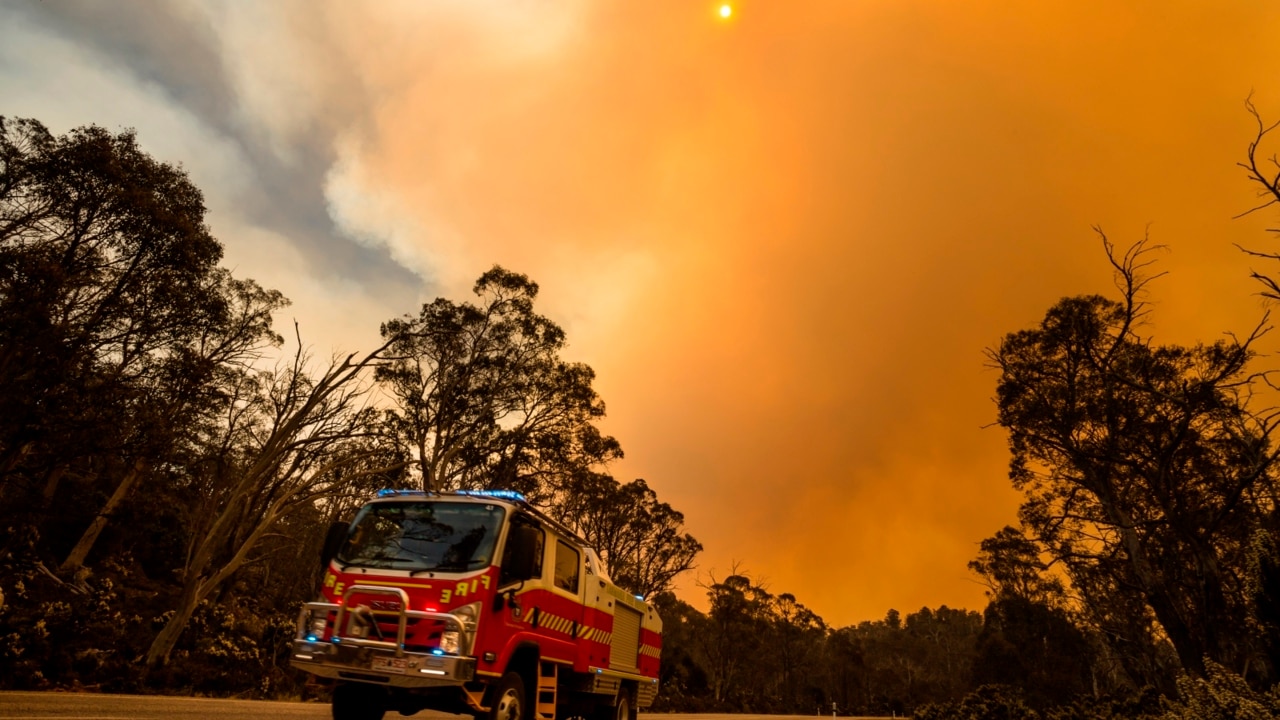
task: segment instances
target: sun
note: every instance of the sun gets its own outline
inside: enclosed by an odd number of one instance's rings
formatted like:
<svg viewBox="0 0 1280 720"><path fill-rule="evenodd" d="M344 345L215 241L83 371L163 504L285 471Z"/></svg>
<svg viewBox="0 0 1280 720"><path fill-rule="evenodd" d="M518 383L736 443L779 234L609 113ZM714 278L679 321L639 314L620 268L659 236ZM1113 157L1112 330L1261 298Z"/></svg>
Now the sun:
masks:
<svg viewBox="0 0 1280 720"><path fill-rule="evenodd" d="M719 9L719 14L722 19L727 19L731 16L733 11L731 6L728 4L722 4Z"/></svg>

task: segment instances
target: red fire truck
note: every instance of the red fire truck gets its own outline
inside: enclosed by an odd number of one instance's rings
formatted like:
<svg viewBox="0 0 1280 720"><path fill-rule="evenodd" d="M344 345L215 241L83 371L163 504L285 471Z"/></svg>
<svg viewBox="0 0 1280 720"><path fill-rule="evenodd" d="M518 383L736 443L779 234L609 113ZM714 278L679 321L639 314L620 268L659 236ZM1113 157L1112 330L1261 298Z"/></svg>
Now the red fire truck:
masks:
<svg viewBox="0 0 1280 720"><path fill-rule="evenodd" d="M637 709L649 706L656 696L662 622L650 604L614 585L596 553L574 532L534 508L518 493L503 491L437 493L385 489L359 511L351 524L334 524L325 543L322 600L303 605L292 650L293 666L333 682L334 720L380 720L389 709L408 715L423 709L472 714L485 720L552 720L575 717L597 720L635 720Z"/></svg>

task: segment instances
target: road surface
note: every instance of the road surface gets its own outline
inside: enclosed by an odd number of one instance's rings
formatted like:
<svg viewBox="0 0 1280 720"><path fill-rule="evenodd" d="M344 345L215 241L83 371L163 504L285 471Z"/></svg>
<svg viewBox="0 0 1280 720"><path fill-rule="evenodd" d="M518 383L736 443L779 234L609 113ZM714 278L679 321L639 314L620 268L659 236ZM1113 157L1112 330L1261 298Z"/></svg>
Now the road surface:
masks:
<svg viewBox="0 0 1280 720"><path fill-rule="evenodd" d="M0 692L0 720L52 720L57 719L102 720L325 720L331 717L328 704L170 697L48 692ZM642 714L639 720L815 720L816 716L677 714ZM426 720L470 720L470 717L423 711L411 717ZM387 713L388 720L402 717L395 713Z"/></svg>
<svg viewBox="0 0 1280 720"><path fill-rule="evenodd" d="M0 720L43 720L57 718L76 718L82 720L217 720L239 718L246 720L279 720L326 719L331 717L327 704L166 697L69 693L49 693L0 692ZM444 715L441 719L457 720L456 716Z"/></svg>

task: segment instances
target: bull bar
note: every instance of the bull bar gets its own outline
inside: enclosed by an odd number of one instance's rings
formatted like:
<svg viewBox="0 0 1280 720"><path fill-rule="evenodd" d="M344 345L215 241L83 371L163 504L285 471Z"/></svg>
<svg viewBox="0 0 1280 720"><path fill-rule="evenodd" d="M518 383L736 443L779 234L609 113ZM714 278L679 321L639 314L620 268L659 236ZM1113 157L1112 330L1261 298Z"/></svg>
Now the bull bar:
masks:
<svg viewBox="0 0 1280 720"><path fill-rule="evenodd" d="M337 680L354 680L398 687L417 688L457 685L474 679L475 659L469 656L475 637L475 624L453 613L409 610L409 597L403 589L356 584L345 590L341 603L307 602L300 610L297 623L297 633L292 644L291 665L310 673ZM358 636L347 633L355 617L367 622L359 612L348 610L353 594L393 596L399 600L398 620L395 641ZM405 649L408 620L412 619L441 621L448 630L456 631L459 639L457 654L437 649L426 652L410 652ZM320 615L327 619L335 612L329 639L311 633L314 620Z"/></svg>

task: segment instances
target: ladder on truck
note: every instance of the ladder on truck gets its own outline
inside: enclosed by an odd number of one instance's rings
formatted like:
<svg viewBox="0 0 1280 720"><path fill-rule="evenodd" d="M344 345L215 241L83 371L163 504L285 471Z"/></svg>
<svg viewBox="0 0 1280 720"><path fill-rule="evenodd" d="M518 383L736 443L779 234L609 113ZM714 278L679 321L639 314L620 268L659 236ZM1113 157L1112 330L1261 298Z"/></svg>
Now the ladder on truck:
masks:
<svg viewBox="0 0 1280 720"><path fill-rule="evenodd" d="M558 675L558 665L552 662L542 661L539 665L537 681L535 704L536 716L542 720L554 720L556 710Z"/></svg>

